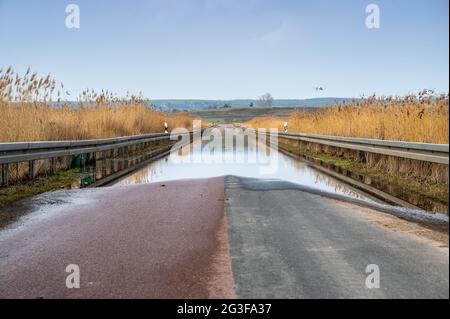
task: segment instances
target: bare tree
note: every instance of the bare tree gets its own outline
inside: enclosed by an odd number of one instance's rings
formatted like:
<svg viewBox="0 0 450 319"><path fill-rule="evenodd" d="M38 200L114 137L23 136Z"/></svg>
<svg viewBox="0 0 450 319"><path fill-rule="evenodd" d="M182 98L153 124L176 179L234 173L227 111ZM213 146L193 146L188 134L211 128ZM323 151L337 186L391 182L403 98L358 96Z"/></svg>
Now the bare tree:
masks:
<svg viewBox="0 0 450 319"><path fill-rule="evenodd" d="M273 100L274 100L271 94L269 93L267 93L259 97L259 105L268 107L272 107L273 105Z"/></svg>

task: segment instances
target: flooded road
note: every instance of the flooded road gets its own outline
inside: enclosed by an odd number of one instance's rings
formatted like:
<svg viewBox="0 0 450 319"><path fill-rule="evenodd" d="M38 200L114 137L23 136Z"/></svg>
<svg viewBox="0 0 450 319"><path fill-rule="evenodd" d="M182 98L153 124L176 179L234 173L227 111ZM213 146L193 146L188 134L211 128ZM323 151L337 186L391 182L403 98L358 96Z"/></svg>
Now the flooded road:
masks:
<svg viewBox="0 0 450 319"><path fill-rule="evenodd" d="M369 201L373 199L349 186L313 168L306 163L283 154L259 141L254 142L250 139L242 145L237 141L243 138L243 130L228 127L217 129L224 135L222 140L226 140L225 131L234 133L236 137L230 142L225 142L214 148L209 147L208 142L197 141L181 151L173 152L170 156L160 159L137 171L117 181L113 185L121 185L140 184L174 180L198 178L207 178L231 175L244 177L281 180L286 181L324 191Z"/></svg>
<svg viewBox="0 0 450 319"><path fill-rule="evenodd" d="M307 164L283 155L273 148L267 148L264 141L249 141L245 146L239 143L240 134L236 142L211 145L210 141L198 141L133 173L119 181L114 186L49 192L34 197L10 209L16 216L24 208L22 216L0 231L0 298L168 298L172 299L233 298L448 298L448 219L433 227L404 219L400 211L389 211L347 186L315 170ZM380 289L367 289L365 269L370 262L382 267L383 280ZM78 288L73 290L72 282L67 281L71 269L78 274ZM212 140L222 142L219 129Z"/></svg>

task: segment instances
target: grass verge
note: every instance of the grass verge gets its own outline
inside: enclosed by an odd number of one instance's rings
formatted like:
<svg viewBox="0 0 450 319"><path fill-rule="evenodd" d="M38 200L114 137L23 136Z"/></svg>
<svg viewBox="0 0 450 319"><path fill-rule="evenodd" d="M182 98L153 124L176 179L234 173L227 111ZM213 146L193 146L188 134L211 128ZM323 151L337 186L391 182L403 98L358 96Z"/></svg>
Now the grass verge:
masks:
<svg viewBox="0 0 450 319"><path fill-rule="evenodd" d="M39 177L32 181L22 183L0 188L0 207L4 205L12 203L22 199L40 194L49 191L63 188L67 188L80 179L80 172L76 169L69 169L71 170L61 171L53 175Z"/></svg>

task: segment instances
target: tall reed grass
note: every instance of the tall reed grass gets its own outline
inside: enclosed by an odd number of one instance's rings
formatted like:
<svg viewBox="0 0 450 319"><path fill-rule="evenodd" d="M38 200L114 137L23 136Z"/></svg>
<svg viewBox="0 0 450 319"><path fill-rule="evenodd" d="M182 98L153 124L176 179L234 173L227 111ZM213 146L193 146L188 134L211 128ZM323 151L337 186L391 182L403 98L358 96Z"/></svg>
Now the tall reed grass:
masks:
<svg viewBox="0 0 450 319"><path fill-rule="evenodd" d="M443 144L449 144L449 95L436 95L427 89L418 94L402 97L372 97L351 102L347 104L338 104L328 107L320 108L315 112L307 112L299 111L287 118L266 117L253 119L244 124L248 127L257 128L277 128L282 132L284 122L288 122L288 132L300 132L304 133L381 139ZM302 142L301 148L313 153L318 154L323 153L352 161L364 163L367 167L374 168L378 171L414 179L420 181L425 187L437 183L449 184L448 165L430 163L368 153L360 154L354 151L310 143Z"/></svg>
<svg viewBox="0 0 450 319"><path fill-rule="evenodd" d="M0 142L51 140L72 140L102 138L132 135L164 131L163 123L167 121L169 128L182 127L191 129L192 117L186 113L165 113L157 111L148 107L147 101L141 94L133 95L129 93L124 97L120 97L110 91L104 90L97 92L91 89L86 89L73 99L62 83L58 83L50 76L39 77L36 73L31 73L29 69L22 77L11 68L0 70Z"/></svg>
<svg viewBox="0 0 450 319"><path fill-rule="evenodd" d="M449 95L435 95L425 90L419 94L402 97L379 97L373 96L367 99L358 100L347 104L338 104L328 107L320 108L315 112L298 111L288 118L267 117L255 118L244 124L248 127L257 128L274 128L283 129L283 123L287 120L289 132L301 132L305 133L370 138L388 140L394 140L449 144Z"/></svg>

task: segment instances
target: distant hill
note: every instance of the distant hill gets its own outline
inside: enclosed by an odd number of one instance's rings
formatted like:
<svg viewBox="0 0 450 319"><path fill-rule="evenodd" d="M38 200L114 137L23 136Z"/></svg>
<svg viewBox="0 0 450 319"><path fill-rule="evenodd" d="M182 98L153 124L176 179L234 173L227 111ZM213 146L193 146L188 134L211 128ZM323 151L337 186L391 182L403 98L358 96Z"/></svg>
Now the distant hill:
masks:
<svg viewBox="0 0 450 319"><path fill-rule="evenodd" d="M307 112L315 112L321 108L317 106L312 107L310 106L298 106L294 107L237 107L227 108L194 110L189 113L195 117L203 119L209 122L218 124L221 123L242 123L256 117L263 117L267 116L274 117L288 117L293 113L300 110Z"/></svg>
<svg viewBox="0 0 450 319"><path fill-rule="evenodd" d="M224 105L228 105L232 108L238 108L247 107L252 104L257 108L259 101L255 99L244 99L222 100L193 100L185 99L187 100L157 99L150 99L148 103L160 109L168 111L175 110L179 111L184 110L188 111L210 109L223 107ZM326 97L324 98L298 99L274 99L273 103L273 107L316 107L329 105L337 102L340 103L347 103L351 101L351 98L344 98Z"/></svg>

